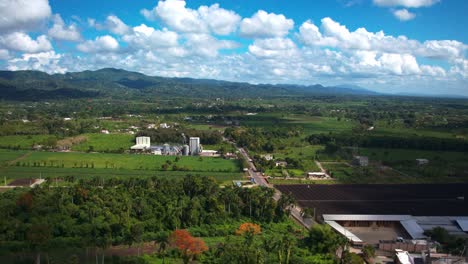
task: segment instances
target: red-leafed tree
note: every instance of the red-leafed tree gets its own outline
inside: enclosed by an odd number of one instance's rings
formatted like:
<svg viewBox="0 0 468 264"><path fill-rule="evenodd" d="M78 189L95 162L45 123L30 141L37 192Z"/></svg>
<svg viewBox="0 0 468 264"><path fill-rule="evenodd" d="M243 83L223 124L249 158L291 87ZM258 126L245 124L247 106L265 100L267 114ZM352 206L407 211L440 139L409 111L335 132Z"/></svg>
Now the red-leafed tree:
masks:
<svg viewBox="0 0 468 264"><path fill-rule="evenodd" d="M208 248L203 240L199 238L194 237L186 230L176 230L170 235L170 240L171 244L179 250L182 254L184 263L188 263L196 256L208 250Z"/></svg>
<svg viewBox="0 0 468 264"><path fill-rule="evenodd" d="M30 193L28 192L21 195L16 202L16 204L19 208L20 207L25 210L29 210L32 206L33 200L33 195Z"/></svg>
<svg viewBox="0 0 468 264"><path fill-rule="evenodd" d="M247 222L242 224L241 224L238 230L236 230L236 234L239 235L243 235L247 233L254 235L261 233L261 228L259 225Z"/></svg>

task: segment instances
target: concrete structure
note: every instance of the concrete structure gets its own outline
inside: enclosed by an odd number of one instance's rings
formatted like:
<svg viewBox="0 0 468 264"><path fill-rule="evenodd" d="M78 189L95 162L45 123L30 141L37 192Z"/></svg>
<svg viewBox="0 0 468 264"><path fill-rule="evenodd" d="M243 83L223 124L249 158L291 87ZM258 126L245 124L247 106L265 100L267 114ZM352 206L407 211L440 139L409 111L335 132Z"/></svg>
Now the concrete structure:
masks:
<svg viewBox="0 0 468 264"><path fill-rule="evenodd" d="M261 155L261 157L268 161L274 160L273 159L273 155L271 154L265 154Z"/></svg>
<svg viewBox="0 0 468 264"><path fill-rule="evenodd" d="M188 156L190 153L190 149L189 145L184 145L183 148L182 153L184 156Z"/></svg>
<svg viewBox="0 0 468 264"><path fill-rule="evenodd" d="M359 166L364 167L368 166L369 162L369 160L367 156L354 156L353 159L352 164L356 166Z"/></svg>
<svg viewBox="0 0 468 264"><path fill-rule="evenodd" d="M225 159L236 159L238 158L236 153L233 153L230 152L226 153L223 155Z"/></svg>
<svg viewBox="0 0 468 264"><path fill-rule="evenodd" d="M308 172L307 174L308 178L326 178L327 176L328 175L324 172Z"/></svg>
<svg viewBox="0 0 468 264"><path fill-rule="evenodd" d="M198 154L202 151L201 149L200 142L200 138L198 137L190 137L189 141L190 153L192 155L200 155Z"/></svg>
<svg viewBox="0 0 468 264"><path fill-rule="evenodd" d="M131 150L140 151L149 150L151 146L150 143L150 137L136 137L136 145L132 146L131 149Z"/></svg>
<svg viewBox="0 0 468 264"><path fill-rule="evenodd" d="M429 160L428 159L420 158L418 159L416 159L416 161L417 165L418 165L420 166L429 164Z"/></svg>
<svg viewBox="0 0 468 264"><path fill-rule="evenodd" d="M202 150L199 154L200 156L209 157L218 157L221 155L217 152L219 151L213 150Z"/></svg>
<svg viewBox="0 0 468 264"><path fill-rule="evenodd" d="M276 161L275 164L276 167L285 167L289 164L285 161Z"/></svg>
<svg viewBox="0 0 468 264"><path fill-rule="evenodd" d="M354 244L358 245L365 243L378 244L380 240L387 240L395 241L402 237L412 241L426 239L424 232L431 230L436 227L441 227L447 230L450 234L464 237L468 237L465 224L468 223L468 216L422 216L400 215L341 215L323 214L324 222L332 227L333 229L347 238Z"/></svg>
<svg viewBox="0 0 468 264"><path fill-rule="evenodd" d="M398 264L408 264L425 263L423 262L422 261L422 257L416 258L408 253L407 251L404 251L400 249L396 249L395 252L396 257L395 258L395 263ZM420 259L421 260L416 260L416 259Z"/></svg>

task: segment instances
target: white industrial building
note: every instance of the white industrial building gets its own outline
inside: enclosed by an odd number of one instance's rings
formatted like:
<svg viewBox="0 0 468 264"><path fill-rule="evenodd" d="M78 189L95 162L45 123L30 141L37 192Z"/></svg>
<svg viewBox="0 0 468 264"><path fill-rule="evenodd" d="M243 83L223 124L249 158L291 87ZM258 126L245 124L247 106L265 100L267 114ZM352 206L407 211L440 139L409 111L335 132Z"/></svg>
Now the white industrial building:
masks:
<svg viewBox="0 0 468 264"><path fill-rule="evenodd" d="M435 227L442 227L447 230L450 234L460 236L468 237L468 216L423 216L401 215L352 215L330 214L323 214L323 221L337 232L344 236L354 244L370 243L356 232L360 232L364 235L369 232L376 234L380 231L385 231L385 235L389 235L388 229L402 230L408 239L416 240L421 239L426 239L425 232L431 230ZM382 237L382 240L389 239L396 239L396 234L394 238ZM361 232L366 229L368 231Z"/></svg>
<svg viewBox="0 0 468 264"><path fill-rule="evenodd" d="M191 155L202 155L202 148L199 137L191 137L189 141L189 145L174 145L170 144L156 145L151 145L151 141L150 137L140 136L142 137L136 137L136 144L130 148L132 152L137 152L150 153L156 155L182 155L186 156ZM208 151L204 154L207 156L216 156L216 151Z"/></svg>
<svg viewBox="0 0 468 264"><path fill-rule="evenodd" d="M369 164L369 158L366 156L354 156L352 162L352 164L356 166L367 167Z"/></svg>
<svg viewBox="0 0 468 264"><path fill-rule="evenodd" d="M199 155L202 150L201 147L200 142L200 138L198 137L190 137L189 141L189 145L190 155Z"/></svg>
<svg viewBox="0 0 468 264"><path fill-rule="evenodd" d="M150 137L136 137L136 145L132 146L130 150L139 151L149 150L151 146L150 141Z"/></svg>

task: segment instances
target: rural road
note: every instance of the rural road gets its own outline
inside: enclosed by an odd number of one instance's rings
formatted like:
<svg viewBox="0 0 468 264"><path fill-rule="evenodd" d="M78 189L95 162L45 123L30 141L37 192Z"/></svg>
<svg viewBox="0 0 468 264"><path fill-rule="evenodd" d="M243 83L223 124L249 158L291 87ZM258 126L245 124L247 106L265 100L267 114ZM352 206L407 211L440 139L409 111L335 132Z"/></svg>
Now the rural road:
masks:
<svg viewBox="0 0 468 264"><path fill-rule="evenodd" d="M256 171L256 168L248 154L245 149L236 146L238 150L247 162L249 167L248 168L248 172L250 176L254 179L255 183L261 186L269 188L274 188L275 192L273 197L275 201L279 200L281 196L281 192L268 183L262 175ZM315 223L311 218L303 218L301 213L302 209L297 205L291 208L291 216L299 223L303 226L308 229Z"/></svg>
<svg viewBox="0 0 468 264"><path fill-rule="evenodd" d="M321 163L319 161L315 160L316 165L318 166L322 173L326 173L324 174L328 177L326 178L331 178L331 177L323 167Z"/></svg>

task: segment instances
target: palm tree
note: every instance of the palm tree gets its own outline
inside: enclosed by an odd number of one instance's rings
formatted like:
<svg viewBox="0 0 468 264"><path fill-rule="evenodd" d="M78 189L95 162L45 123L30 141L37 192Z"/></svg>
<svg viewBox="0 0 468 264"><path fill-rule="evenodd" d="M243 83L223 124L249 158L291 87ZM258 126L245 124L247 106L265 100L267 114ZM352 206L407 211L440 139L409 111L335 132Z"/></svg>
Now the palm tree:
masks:
<svg viewBox="0 0 468 264"><path fill-rule="evenodd" d="M159 246L158 251L158 255L162 256L162 263L164 264L165 262L165 260L166 250L169 244L169 238L167 234L168 233L162 232L157 235L155 242L158 243Z"/></svg>

